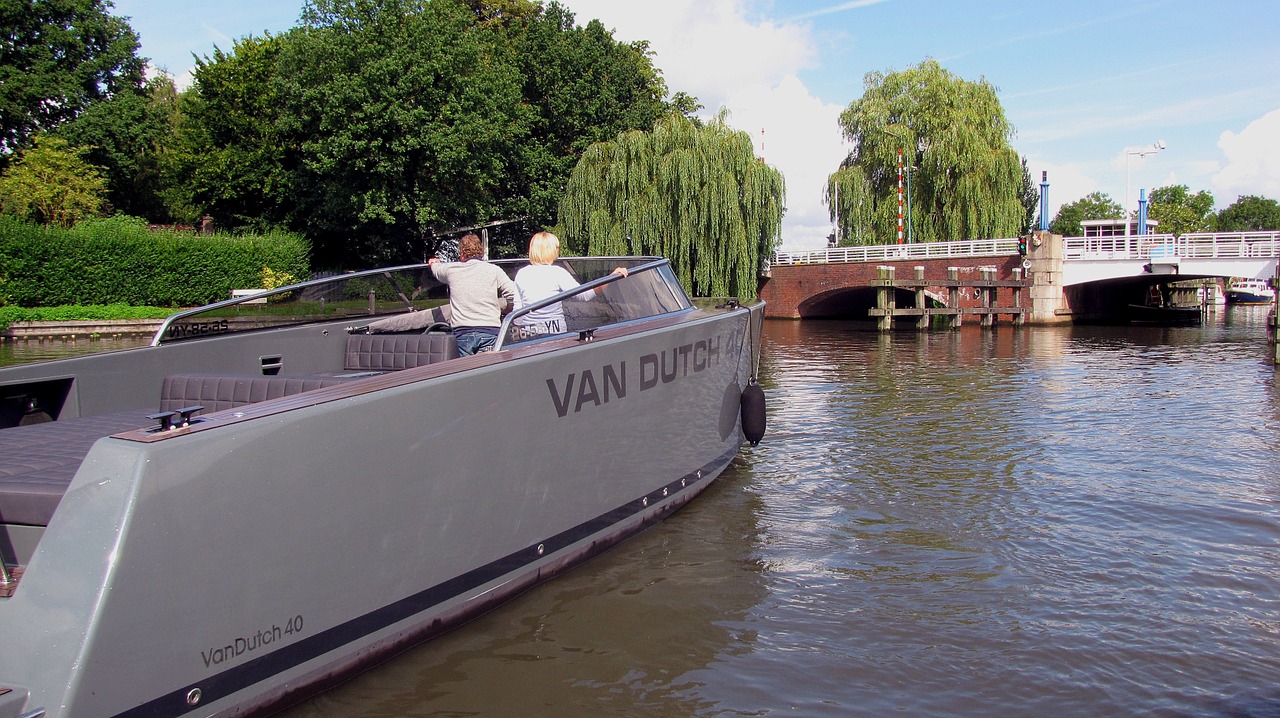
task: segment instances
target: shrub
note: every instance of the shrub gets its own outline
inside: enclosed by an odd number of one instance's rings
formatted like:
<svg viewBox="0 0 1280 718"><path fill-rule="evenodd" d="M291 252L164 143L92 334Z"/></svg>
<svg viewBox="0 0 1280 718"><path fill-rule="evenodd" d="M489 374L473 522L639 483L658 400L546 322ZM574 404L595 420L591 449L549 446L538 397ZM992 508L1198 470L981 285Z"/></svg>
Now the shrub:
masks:
<svg viewBox="0 0 1280 718"><path fill-rule="evenodd" d="M68 230L40 226L8 217L0 217L0 265L8 281L2 286L11 303L23 307L48 307L62 305L105 305L118 304L167 307L196 306L229 297L231 289L260 287L266 270L274 276L307 277L309 245L301 235L279 232L254 235L200 235L170 230L151 230L137 218L123 217L85 221Z"/></svg>

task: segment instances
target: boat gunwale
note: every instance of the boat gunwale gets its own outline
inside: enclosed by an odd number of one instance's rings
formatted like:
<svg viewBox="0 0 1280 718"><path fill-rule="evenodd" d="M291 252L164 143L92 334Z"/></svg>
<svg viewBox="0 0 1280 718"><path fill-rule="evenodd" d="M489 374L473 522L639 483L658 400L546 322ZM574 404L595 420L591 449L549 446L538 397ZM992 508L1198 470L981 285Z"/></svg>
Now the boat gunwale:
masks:
<svg viewBox="0 0 1280 718"><path fill-rule="evenodd" d="M136 429L109 435L113 438L148 444L354 397L539 355L557 352L581 345L582 341L573 335L456 358L449 361L389 372L340 384L197 416L189 425L159 432L153 427ZM594 329L592 342L621 338L696 321L712 320L733 314L750 313L752 305L743 305L722 313L712 313L703 308L691 307L674 312Z"/></svg>

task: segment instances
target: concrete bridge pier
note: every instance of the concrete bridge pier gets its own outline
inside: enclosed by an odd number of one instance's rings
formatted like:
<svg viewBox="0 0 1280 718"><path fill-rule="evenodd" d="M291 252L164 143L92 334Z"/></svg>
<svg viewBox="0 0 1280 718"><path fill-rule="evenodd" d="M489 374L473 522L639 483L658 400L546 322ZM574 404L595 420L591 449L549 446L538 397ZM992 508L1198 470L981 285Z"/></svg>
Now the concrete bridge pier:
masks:
<svg viewBox="0 0 1280 718"><path fill-rule="evenodd" d="M1071 323L1071 318L1064 294L1062 281L1064 260L1063 237L1046 231L1036 231L1031 236L1027 247L1028 275L1032 282L1030 289L1031 304L1029 322L1033 324L1052 324ZM1059 314L1060 308L1065 313Z"/></svg>

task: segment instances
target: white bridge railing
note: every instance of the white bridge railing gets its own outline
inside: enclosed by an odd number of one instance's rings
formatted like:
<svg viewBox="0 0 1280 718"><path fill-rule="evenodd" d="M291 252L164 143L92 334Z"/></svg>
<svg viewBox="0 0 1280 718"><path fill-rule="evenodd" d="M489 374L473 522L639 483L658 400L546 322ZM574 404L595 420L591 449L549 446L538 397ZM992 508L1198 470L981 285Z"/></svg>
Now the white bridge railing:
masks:
<svg viewBox="0 0 1280 718"><path fill-rule="evenodd" d="M1104 237L1079 237L1063 238L1065 261L1082 260L1187 258L1203 259L1216 258L1247 258L1280 257L1280 232L1235 232L1231 233L1190 233L1179 236L1168 234Z"/></svg>
<svg viewBox="0 0 1280 718"><path fill-rule="evenodd" d="M1247 258L1280 257L1280 232L1234 232L1230 233L1190 233L1179 236L1169 234L1104 237L1069 237L1063 239L1064 261L1077 261L1120 259L1201 258ZM818 264L993 256L1004 256L1017 253L1019 240L1015 238L948 242L927 242L907 244L872 245L800 251L776 251L772 258L772 265Z"/></svg>
<svg viewBox="0 0 1280 718"><path fill-rule="evenodd" d="M869 245L789 252L783 251L775 252L772 259L773 265L814 264L869 262L914 259L927 259L961 257L1002 256L1018 252L1018 238L1004 239L989 239L954 242L926 242L905 244Z"/></svg>

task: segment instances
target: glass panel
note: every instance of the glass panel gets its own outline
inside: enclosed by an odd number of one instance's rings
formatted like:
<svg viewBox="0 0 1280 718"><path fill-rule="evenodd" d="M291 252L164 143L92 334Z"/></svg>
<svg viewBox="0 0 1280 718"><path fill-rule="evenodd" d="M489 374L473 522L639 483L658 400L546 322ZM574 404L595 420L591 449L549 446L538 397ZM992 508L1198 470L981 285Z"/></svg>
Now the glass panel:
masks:
<svg viewBox="0 0 1280 718"><path fill-rule="evenodd" d="M270 293L249 298L238 298L175 314L161 327L152 344L165 343L206 336L350 318L365 323L374 317L430 308L447 302L447 289L434 278L425 264L405 267L337 275L278 289Z"/></svg>
<svg viewBox="0 0 1280 718"><path fill-rule="evenodd" d="M519 309L504 319L499 348L583 331L678 311L692 306L665 260L605 259L568 258L558 262L585 284L579 287ZM627 278L615 279L609 275L617 266L627 266L631 272ZM540 319L535 320L528 315L535 312Z"/></svg>

